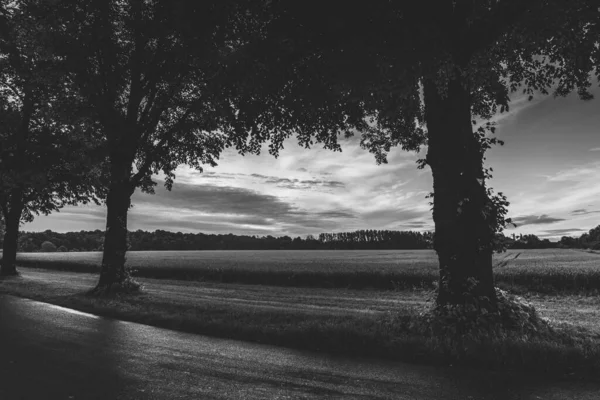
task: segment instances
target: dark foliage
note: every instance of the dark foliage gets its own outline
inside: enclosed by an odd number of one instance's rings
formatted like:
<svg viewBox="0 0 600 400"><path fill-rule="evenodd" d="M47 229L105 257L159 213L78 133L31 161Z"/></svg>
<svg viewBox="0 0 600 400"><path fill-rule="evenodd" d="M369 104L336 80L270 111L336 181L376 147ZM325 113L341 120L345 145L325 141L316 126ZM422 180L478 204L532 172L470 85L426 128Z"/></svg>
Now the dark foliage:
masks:
<svg viewBox="0 0 600 400"><path fill-rule="evenodd" d="M431 248L431 233L426 232L371 230L364 230L352 232L332 233L322 233L316 240L311 234L304 238L299 237L293 238L287 236L275 237L270 235L261 237L229 234L215 234L170 232L162 230L157 230L153 232L140 231L128 232L129 250L136 251L161 250L183 251L188 250L316 250L339 249L424 249ZM23 232L19 239L19 252L34 252L40 250L42 243L49 241L59 247L64 247L69 251L102 251L105 233L101 230L59 233L48 230L43 232Z"/></svg>
<svg viewBox="0 0 600 400"><path fill-rule="evenodd" d="M129 251L147 251L160 250L164 251L209 250L351 250L391 249L400 250L430 249L432 245L432 232L425 232L377 230L360 230L352 232L322 233L316 238L311 235L293 238L289 236L254 236L227 234L184 233L159 230L152 232L139 230L128 233ZM32 252L39 251L43 241L50 241L58 247L64 246L69 251L102 251L105 233L101 230L60 233L48 230L43 232L24 232L20 235L18 247L20 252ZM525 235L501 236L497 239L508 249L537 249L570 248L600 250L600 225L579 237L562 237L560 241L554 242L531 234Z"/></svg>
<svg viewBox="0 0 600 400"><path fill-rule="evenodd" d="M506 248L515 249L540 249L559 248L559 242L552 242L548 239L540 239L535 235L530 234L526 235L513 236L512 238L504 238L504 241Z"/></svg>
<svg viewBox="0 0 600 400"><path fill-rule="evenodd" d="M558 245L562 248L576 248L596 250L600 250L600 224L586 233L582 234L580 237L576 238L564 236L561 239Z"/></svg>
<svg viewBox="0 0 600 400"><path fill-rule="evenodd" d="M102 157L97 158L93 150L97 144L94 125L79 112L80 100L73 92L68 75L64 73L64 62L50 52L39 40L50 29L32 18L30 7L34 2L23 1L3 2L0 8L0 127L0 207L5 223L2 264L0 268L0 275L16 275L15 261L20 222L29 222L37 215L53 212L65 205L93 201L98 204L103 195L100 188Z"/></svg>

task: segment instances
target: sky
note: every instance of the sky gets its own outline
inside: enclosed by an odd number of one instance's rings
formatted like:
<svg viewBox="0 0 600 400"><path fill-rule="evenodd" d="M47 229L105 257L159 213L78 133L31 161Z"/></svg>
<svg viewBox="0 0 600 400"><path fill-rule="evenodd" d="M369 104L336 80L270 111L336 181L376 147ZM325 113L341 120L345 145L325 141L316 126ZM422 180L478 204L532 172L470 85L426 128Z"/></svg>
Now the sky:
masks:
<svg viewBox="0 0 600 400"><path fill-rule="evenodd" d="M333 152L316 146L309 150L298 146L293 139L285 142L285 148L277 159L265 152L259 156L240 156L233 150L225 150L216 168L206 167L203 174L184 166L178 169L172 192L165 190L159 177L155 196L138 192L133 195L128 224L129 230L164 230L177 232L291 236L370 229L409 230L424 231L433 229L429 200L425 196L433 189L430 169L418 170L415 161L425 156L426 147L419 154L393 149L388 158L389 164L376 165L374 156L360 148L357 137L341 141L343 152ZM577 236L600 224L600 89L594 88L595 100L585 102L572 95L565 98L541 96L529 101L523 97L514 97L509 112L493 117L497 124L497 137L505 141L505 145L492 148L487 155L487 166L493 167L493 178L487 185L505 194L510 202L509 214L519 227L506 230L506 234L533 234L556 241L562 236ZM49 229L59 232L105 229L105 206L84 205L67 207L48 216L40 216L21 228L26 231L42 231Z"/></svg>

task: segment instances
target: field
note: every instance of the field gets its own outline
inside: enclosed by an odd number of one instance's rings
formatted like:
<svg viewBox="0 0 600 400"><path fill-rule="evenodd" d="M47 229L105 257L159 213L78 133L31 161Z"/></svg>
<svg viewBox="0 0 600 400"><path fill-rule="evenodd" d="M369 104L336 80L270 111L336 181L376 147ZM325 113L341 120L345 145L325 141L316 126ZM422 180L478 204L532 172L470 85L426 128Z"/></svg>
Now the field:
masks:
<svg viewBox="0 0 600 400"><path fill-rule="evenodd" d="M137 277L243 283L282 286L362 289L369 288L388 290L414 288L431 288L437 278L437 260L434 252L430 250L404 251L400 250L358 251L194 251L182 252L166 251L144 252L128 252L127 263ZM566 249L550 249L546 250L514 250L495 255L494 261L496 281L499 286L517 292L535 291L542 293L574 293L597 294L600 287L600 253ZM80 272L98 272L102 253L92 252L76 253L19 253L18 261L20 265L39 268Z"/></svg>

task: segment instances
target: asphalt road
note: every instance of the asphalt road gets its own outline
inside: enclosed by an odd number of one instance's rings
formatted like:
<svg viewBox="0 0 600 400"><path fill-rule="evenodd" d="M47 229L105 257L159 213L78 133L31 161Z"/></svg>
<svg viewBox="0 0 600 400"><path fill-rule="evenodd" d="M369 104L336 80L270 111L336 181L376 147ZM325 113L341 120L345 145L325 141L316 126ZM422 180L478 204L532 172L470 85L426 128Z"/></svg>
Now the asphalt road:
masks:
<svg viewBox="0 0 600 400"><path fill-rule="evenodd" d="M600 385L550 382L533 382L522 377L448 368L444 369L400 363L350 359L237 341L217 339L102 318L38 302L0 295L0 399L261 399L424 399L600 399Z"/></svg>

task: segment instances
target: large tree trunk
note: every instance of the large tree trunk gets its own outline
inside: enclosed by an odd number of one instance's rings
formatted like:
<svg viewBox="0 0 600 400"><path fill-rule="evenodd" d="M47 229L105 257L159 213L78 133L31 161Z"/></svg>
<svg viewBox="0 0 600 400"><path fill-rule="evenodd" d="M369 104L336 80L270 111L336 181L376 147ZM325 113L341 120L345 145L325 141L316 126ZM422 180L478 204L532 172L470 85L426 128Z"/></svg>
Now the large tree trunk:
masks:
<svg viewBox="0 0 600 400"><path fill-rule="evenodd" d="M440 279L437 300L438 305L459 305L473 303L473 298L486 297L490 300L479 301L475 303L489 310L495 309L496 303L492 269L492 243L494 232L490 226L485 212L489 212L490 202L485 185L483 165L483 152L479 139L473 132L469 90L458 77L449 83L447 94L441 96L433 82L425 82L424 87L426 120L428 132L428 148L427 161L432 170L434 184L433 217L435 225L434 246L439 259Z"/></svg>
<svg viewBox="0 0 600 400"><path fill-rule="evenodd" d="M13 275L17 275L16 264L16 259L17 253L19 228L23 210L22 191L19 189L13 189L10 196L9 203L4 216L5 218L5 232L3 244L3 254L0 267L0 275L6 276Z"/></svg>
<svg viewBox="0 0 600 400"><path fill-rule="evenodd" d="M131 181L131 163L113 162L111 170L111 182L107 196L106 202L107 208L107 219L102 262L99 281L93 292L98 293L107 293L117 286L121 285L129 278L129 274L125 266L125 257L127 250L127 216L131 201L131 196L134 190Z"/></svg>

